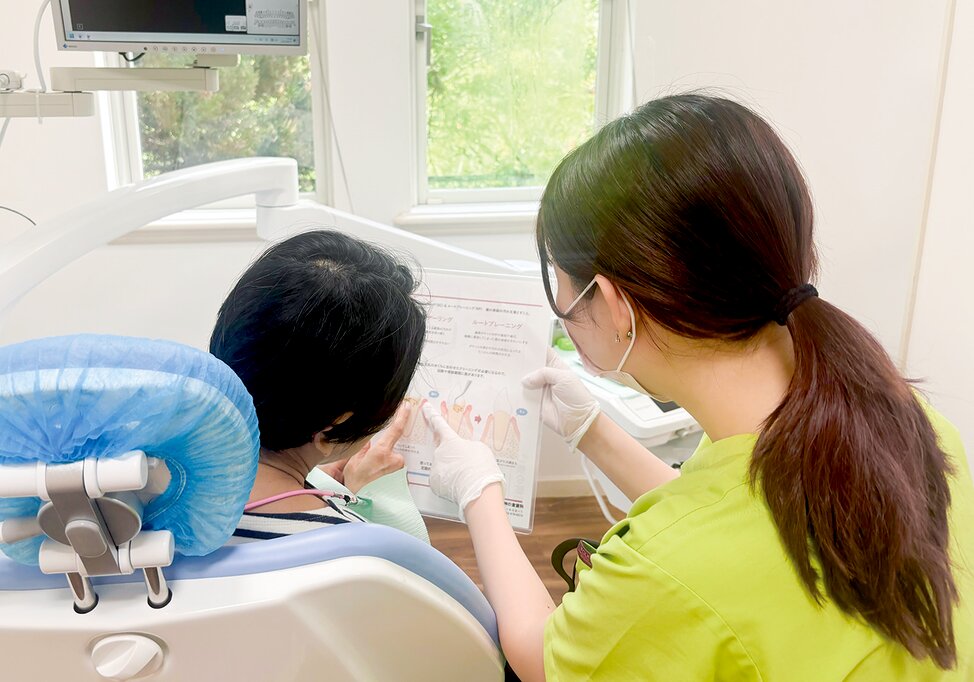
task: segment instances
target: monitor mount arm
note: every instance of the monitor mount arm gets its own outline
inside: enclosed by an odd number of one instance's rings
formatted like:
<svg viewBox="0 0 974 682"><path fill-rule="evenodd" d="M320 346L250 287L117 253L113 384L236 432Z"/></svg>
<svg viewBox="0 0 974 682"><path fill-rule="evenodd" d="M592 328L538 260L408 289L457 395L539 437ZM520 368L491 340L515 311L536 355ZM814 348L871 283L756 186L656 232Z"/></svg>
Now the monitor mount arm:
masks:
<svg viewBox="0 0 974 682"><path fill-rule="evenodd" d="M135 68L131 66L113 67L51 67L51 86L54 91L70 93L88 91L139 91L148 92L171 91L194 91L215 92L219 90L219 67L236 67L239 63L239 55L198 54L190 67L158 68Z"/></svg>

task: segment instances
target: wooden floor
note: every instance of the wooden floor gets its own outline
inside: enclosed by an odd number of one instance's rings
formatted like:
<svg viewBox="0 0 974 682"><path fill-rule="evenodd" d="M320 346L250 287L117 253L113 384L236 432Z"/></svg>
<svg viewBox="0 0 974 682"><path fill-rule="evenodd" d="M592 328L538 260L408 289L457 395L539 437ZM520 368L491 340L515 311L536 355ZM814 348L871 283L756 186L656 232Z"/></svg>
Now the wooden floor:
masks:
<svg viewBox="0 0 974 682"><path fill-rule="evenodd" d="M553 569L550 562L551 551L560 542L569 538L578 537L600 540L610 525L601 513L593 496L572 498L544 498L537 500L533 533L529 535L518 535L521 546L544 582L556 604L560 603L561 599L567 588L566 584ZM450 558L461 568L482 588L471 542L465 525L459 523L427 518L426 522L433 546Z"/></svg>

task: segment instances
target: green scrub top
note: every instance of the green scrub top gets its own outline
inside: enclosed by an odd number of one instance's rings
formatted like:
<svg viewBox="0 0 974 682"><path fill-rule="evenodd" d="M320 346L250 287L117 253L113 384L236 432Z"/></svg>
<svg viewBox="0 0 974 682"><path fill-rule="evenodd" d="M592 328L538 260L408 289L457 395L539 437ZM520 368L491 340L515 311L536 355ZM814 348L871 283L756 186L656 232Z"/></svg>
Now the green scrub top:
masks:
<svg viewBox="0 0 974 682"><path fill-rule="evenodd" d="M860 620L843 614L829 599L820 607L813 601L790 562L763 497L753 494L746 481L756 435L738 435L714 443L705 438L678 478L638 498L626 518L610 529L591 559L591 569L579 561L577 590L568 594L547 622L544 639L544 664L547 680L658 680L670 682L713 680L827 681L974 680L974 487L958 431L930 408L927 412L956 471L952 481L951 550L960 603L953 613L958 666L952 671L941 671L929 659L920 661Z"/></svg>

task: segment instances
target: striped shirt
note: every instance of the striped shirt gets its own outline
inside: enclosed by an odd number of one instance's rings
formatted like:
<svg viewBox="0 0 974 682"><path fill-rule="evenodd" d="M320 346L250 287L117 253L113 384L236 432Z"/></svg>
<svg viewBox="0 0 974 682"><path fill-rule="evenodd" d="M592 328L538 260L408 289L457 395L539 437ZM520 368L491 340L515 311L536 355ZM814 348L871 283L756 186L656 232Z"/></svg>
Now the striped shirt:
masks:
<svg viewBox="0 0 974 682"><path fill-rule="evenodd" d="M273 539L337 524L368 522L363 517L331 499L326 498L322 509L298 512L274 513L245 512L238 523L230 543L234 544L256 540Z"/></svg>

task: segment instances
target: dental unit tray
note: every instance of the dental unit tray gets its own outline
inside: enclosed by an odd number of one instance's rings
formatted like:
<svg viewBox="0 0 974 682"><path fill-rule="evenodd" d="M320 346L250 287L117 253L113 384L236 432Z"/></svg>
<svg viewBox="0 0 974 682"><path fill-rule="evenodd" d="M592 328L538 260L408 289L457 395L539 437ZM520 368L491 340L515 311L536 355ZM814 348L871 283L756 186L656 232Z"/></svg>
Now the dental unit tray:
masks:
<svg viewBox="0 0 974 682"><path fill-rule="evenodd" d="M552 336L554 350L578 376L598 401L603 412L655 455L672 466L680 466L693 449L687 447L687 441L695 441L694 435L701 432L701 428L687 411L673 402L663 403L611 380L591 375L584 368L576 350L556 319L553 323ZM580 453L582 470L603 515L611 525L620 520L607 506L606 501L617 509L627 511L634 500L629 499L607 475Z"/></svg>
<svg viewBox="0 0 974 682"><path fill-rule="evenodd" d="M595 398L599 400L603 412L646 447L652 448L700 431L700 427L686 410L673 403L661 403L646 395L637 392L612 380L593 376L584 370L577 352L557 350L558 354L580 378Z"/></svg>
<svg viewBox="0 0 974 682"><path fill-rule="evenodd" d="M555 351L568 366L576 373L599 403L604 413L649 449L700 431L700 427L687 411L673 402L663 403L609 379L594 376L586 371L570 339L561 328L559 321L555 319L552 324L552 344Z"/></svg>

